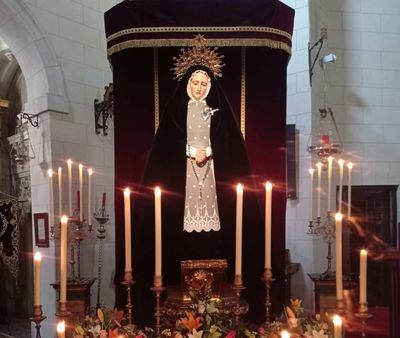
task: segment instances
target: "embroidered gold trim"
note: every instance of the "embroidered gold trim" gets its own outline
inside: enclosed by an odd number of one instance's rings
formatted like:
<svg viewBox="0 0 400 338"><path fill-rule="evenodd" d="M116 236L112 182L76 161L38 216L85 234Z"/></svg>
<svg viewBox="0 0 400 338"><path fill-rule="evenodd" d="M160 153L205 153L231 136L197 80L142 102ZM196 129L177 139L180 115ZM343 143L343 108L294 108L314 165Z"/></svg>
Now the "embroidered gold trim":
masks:
<svg viewBox="0 0 400 338"><path fill-rule="evenodd" d="M285 31L270 27L248 26L222 27L214 27L200 26L198 27L143 27L131 28L119 31L111 35L107 38L107 42L109 42L116 38L126 35L130 34L139 33L150 33L191 32L201 33L210 32L256 32L271 33L283 36L290 40L292 39L291 34Z"/></svg>
<svg viewBox="0 0 400 338"><path fill-rule="evenodd" d="M159 47L187 47L191 46L192 39L145 39L137 40L136 39L122 42L114 45L106 50L109 57L113 54L129 48ZM207 46L228 47L267 47L286 51L291 56L291 47L285 42L268 39L207 39Z"/></svg>
<svg viewBox="0 0 400 338"><path fill-rule="evenodd" d="M158 61L158 51L157 47L154 47L153 52L153 62L154 82L154 103L155 123L155 131L156 133L159 125L159 82Z"/></svg>
<svg viewBox="0 0 400 338"><path fill-rule="evenodd" d="M245 139L246 116L246 47L242 47L241 50L241 99L240 108L241 112L240 119L240 126L243 137Z"/></svg>

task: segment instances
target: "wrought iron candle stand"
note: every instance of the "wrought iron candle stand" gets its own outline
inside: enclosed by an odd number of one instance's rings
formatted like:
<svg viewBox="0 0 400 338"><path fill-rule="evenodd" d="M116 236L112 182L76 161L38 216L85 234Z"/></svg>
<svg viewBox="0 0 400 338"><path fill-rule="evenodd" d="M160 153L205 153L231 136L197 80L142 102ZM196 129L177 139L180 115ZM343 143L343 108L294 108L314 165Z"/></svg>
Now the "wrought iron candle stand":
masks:
<svg viewBox="0 0 400 338"><path fill-rule="evenodd" d="M133 314L132 293L132 289L135 282L133 278L133 276L132 271L125 271L124 280L121 284L125 286L127 294L127 303L125 307L126 308L125 317L126 321L127 321L129 326L133 326Z"/></svg>
<svg viewBox="0 0 400 338"><path fill-rule="evenodd" d="M332 258L333 260L332 251L332 244L335 239L335 221L329 210L327 213L326 219L322 220L320 217L317 217L315 226L313 222L309 223L307 234L317 236L321 236L327 244L328 248L328 252L326 257L327 259L327 269L321 275L322 278L327 279L335 279L335 273L332 269Z"/></svg>
<svg viewBox="0 0 400 338"><path fill-rule="evenodd" d="M373 316L372 314L368 312L368 304L366 303L359 303L359 308L357 313L355 313L355 316L361 320L362 328L362 337L366 337L366 324L367 320Z"/></svg>
<svg viewBox="0 0 400 338"><path fill-rule="evenodd" d="M47 317L43 316L42 306L40 305L34 305L34 308L33 315L30 319L31 321L35 323L36 333L36 338L41 338L40 330L41 326L41 322Z"/></svg>
<svg viewBox="0 0 400 338"><path fill-rule="evenodd" d="M155 329L156 333L156 337L160 337L161 331L161 317L163 314L163 310L161 306L161 295L166 288L164 287L163 286L162 276L154 276L154 286L150 289L155 295L156 300L155 313L156 325Z"/></svg>
<svg viewBox="0 0 400 338"><path fill-rule="evenodd" d="M242 313L241 305L240 304L241 292L246 288L243 284L243 282L242 275L235 275L233 285L230 287L234 290L235 294L235 310L234 308L235 320L236 324L238 324L240 320L240 317Z"/></svg>
<svg viewBox="0 0 400 338"><path fill-rule="evenodd" d="M98 274L97 295L97 299L96 308L100 308L101 304L101 278L102 274L103 248L103 241L106 237L106 229L104 225L109 221L109 216L106 211L105 207L101 207L94 215L94 219L95 218L99 225L99 227L97 230L97 237L100 241L99 245L98 264Z"/></svg>
<svg viewBox="0 0 400 338"><path fill-rule="evenodd" d="M270 293L271 285L275 280L273 277L272 270L271 268L265 268L263 275L261 279L264 282L265 286L265 322L263 326L268 327L271 322L271 313L270 309L272 305L270 297Z"/></svg>

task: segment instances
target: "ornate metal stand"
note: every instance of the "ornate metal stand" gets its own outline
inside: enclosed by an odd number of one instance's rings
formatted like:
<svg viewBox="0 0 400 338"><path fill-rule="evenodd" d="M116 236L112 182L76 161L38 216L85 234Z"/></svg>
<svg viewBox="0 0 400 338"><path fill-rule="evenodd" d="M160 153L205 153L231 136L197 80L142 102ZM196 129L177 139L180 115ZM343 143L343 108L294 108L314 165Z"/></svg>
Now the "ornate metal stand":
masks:
<svg viewBox="0 0 400 338"><path fill-rule="evenodd" d="M265 321L264 326L268 326L271 322L271 314L270 309L272 304L270 298L270 293L271 285L275 280L272 273L272 269L268 268L266 268L261 279L264 282L265 286Z"/></svg>
<svg viewBox="0 0 400 338"><path fill-rule="evenodd" d="M132 288L135 282L133 279L132 271L125 271L124 281L121 284L125 286L127 294L127 303L125 307L126 307L125 318L130 326L133 324L133 319L132 321L133 315L133 307L131 293L132 295Z"/></svg>
<svg viewBox="0 0 400 338"><path fill-rule="evenodd" d="M30 318L31 321L35 323L36 333L36 338L41 338L40 330L41 324L41 322L47 317L43 316L42 306L40 305L35 305L34 308L33 313L33 317Z"/></svg>
<svg viewBox="0 0 400 338"><path fill-rule="evenodd" d="M246 288L243 284L242 275L235 275L234 282L232 286L231 285L232 288L235 292L235 308L234 312L235 316L235 321L237 325L239 323L242 312L240 304L240 296L241 292Z"/></svg>
<svg viewBox="0 0 400 338"><path fill-rule="evenodd" d="M64 320L66 324L67 323L67 319L71 314L72 313L68 311L67 307L67 303L65 302L59 302L58 311L56 314L57 319L59 319L56 321L60 321Z"/></svg>
<svg viewBox="0 0 400 338"><path fill-rule="evenodd" d="M154 292L156 300L155 313L156 325L155 329L156 335L156 337L159 337L161 333L161 316L163 315L163 311L162 311L160 298L162 293L166 288L162 286L163 284L162 280L162 276L154 276L154 285L150 290Z"/></svg>
<svg viewBox="0 0 400 338"><path fill-rule="evenodd" d="M362 333L361 337L366 337L366 331L365 329L367 320L373 316L372 314L368 312L368 304L366 303L359 303L359 309L357 313L355 313L355 315L356 317L361 319L362 329Z"/></svg>

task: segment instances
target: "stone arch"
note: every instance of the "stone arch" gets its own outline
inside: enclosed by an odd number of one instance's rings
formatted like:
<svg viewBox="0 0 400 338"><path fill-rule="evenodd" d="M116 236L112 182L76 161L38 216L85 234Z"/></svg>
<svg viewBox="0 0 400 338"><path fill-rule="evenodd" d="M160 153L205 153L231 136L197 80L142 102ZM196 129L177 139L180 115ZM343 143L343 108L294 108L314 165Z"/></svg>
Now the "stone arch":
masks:
<svg viewBox="0 0 400 338"><path fill-rule="evenodd" d="M53 48L43 33L31 14L28 7L24 4L22 0L0 0L0 35L13 53L21 68L26 81L28 99L24 109L27 113L36 114L50 110L65 113L69 113L69 106L65 86L64 77L60 63Z"/></svg>

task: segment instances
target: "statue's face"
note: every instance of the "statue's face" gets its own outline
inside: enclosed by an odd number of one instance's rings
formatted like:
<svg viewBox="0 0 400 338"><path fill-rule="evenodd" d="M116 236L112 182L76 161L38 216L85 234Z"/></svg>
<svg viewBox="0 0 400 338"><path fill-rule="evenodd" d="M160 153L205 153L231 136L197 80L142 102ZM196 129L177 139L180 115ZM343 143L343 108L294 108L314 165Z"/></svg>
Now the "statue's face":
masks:
<svg viewBox="0 0 400 338"><path fill-rule="evenodd" d="M210 84L210 79L206 73L202 71L198 71L193 74L189 81L189 89L192 97L197 100L204 99L206 95L206 92Z"/></svg>

